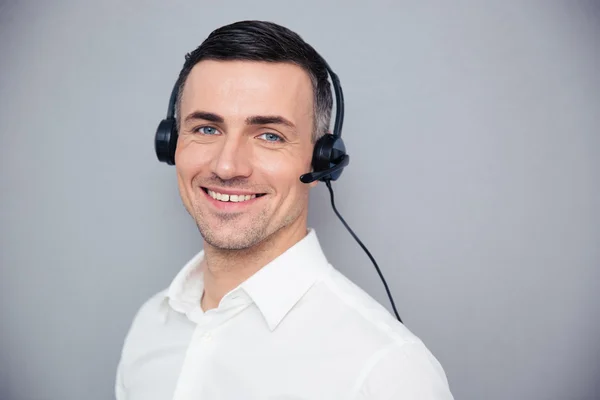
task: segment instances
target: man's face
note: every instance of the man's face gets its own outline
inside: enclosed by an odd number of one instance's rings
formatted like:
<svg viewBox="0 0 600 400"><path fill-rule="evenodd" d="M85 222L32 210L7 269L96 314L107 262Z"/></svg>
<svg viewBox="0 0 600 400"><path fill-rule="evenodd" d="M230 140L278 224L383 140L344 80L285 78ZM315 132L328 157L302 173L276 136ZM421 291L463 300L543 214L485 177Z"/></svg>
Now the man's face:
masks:
<svg viewBox="0 0 600 400"><path fill-rule="evenodd" d="M185 207L196 222L205 241L215 247L225 249L243 249L251 247L278 232L305 230L310 185L300 183L299 176L311 170L313 115L313 93L310 78L300 67L291 64L244 61L221 61L205 60L197 64L192 70L185 84L180 105L180 129L175 157L179 188Z"/></svg>

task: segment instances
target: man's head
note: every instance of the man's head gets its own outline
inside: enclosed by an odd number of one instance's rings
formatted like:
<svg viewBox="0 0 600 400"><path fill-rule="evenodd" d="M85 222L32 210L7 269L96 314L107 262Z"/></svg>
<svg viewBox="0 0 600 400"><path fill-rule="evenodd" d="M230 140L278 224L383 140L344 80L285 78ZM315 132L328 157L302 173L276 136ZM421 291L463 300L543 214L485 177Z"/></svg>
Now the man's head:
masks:
<svg viewBox="0 0 600 400"><path fill-rule="evenodd" d="M187 56L178 81L179 91L176 114L179 134L175 156L180 193L187 210L194 218L204 239L209 245L223 249L246 249L258 244L275 234L288 231L292 234L305 231L310 186L300 182L299 176L310 170L314 142L327 132L332 108L332 99L326 66L315 50L292 31L272 23L253 21L243 21L217 29L195 50Z"/></svg>

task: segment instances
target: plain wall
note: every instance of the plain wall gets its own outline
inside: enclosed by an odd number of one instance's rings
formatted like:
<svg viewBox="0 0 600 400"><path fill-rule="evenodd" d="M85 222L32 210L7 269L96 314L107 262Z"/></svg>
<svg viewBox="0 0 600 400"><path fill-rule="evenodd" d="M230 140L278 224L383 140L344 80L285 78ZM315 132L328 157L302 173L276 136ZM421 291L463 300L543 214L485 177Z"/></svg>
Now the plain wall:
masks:
<svg viewBox="0 0 600 400"><path fill-rule="evenodd" d="M166 287L183 264L201 248L201 237L178 196L174 168L156 161L153 145L154 131L166 112L169 94L185 56L216 27L241 19L268 19L295 29L325 57L340 77L346 100L345 140L352 162L335 186L338 209L375 255L387 279L405 324L426 343L443 365L456 399L480 400L600 399L600 4L592 1L388 1L338 2L224 1L0 1L0 400L112 399L115 370L124 337L136 310L149 296ZM331 263L389 308L389 303L375 269L332 212L326 189L320 184L311 197L309 224L316 229Z"/></svg>

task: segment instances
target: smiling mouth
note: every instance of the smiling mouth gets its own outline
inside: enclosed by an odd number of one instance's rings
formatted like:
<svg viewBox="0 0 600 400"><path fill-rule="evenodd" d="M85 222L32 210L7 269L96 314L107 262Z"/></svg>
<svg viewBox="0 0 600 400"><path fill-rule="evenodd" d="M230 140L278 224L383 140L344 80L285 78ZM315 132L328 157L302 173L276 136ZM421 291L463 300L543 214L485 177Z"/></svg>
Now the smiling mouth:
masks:
<svg viewBox="0 0 600 400"><path fill-rule="evenodd" d="M206 188L202 187L202 190L208 195L214 199L218 201L225 202L236 202L238 203L247 201L264 196L265 193L254 194L250 195L238 194L224 194L210 190Z"/></svg>

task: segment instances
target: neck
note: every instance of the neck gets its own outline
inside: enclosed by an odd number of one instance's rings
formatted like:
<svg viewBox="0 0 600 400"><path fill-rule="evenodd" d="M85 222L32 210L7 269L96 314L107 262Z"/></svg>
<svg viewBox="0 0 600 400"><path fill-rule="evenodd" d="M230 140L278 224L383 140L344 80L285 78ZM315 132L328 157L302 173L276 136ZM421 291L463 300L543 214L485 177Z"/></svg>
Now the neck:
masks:
<svg viewBox="0 0 600 400"><path fill-rule="evenodd" d="M250 248L239 250L231 250L216 248L204 242L204 291L201 302L201 306L204 311L217 307L224 296L306 236L307 232L306 222L299 224L293 224L281 229L254 246Z"/></svg>

